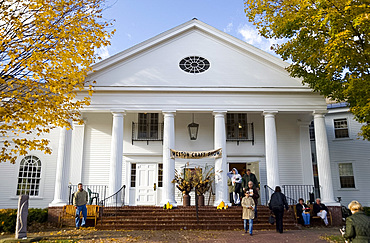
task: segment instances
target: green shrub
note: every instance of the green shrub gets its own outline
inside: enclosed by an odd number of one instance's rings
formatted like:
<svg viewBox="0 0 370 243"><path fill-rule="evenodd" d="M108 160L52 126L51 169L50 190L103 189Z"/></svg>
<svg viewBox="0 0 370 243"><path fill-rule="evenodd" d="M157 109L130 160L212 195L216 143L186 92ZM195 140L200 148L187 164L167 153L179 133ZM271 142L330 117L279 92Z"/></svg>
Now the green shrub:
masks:
<svg viewBox="0 0 370 243"><path fill-rule="evenodd" d="M28 211L28 220L27 218L28 225L29 225L34 222L43 223L47 221L48 217L48 208L43 209L35 208L30 208Z"/></svg>
<svg viewBox="0 0 370 243"><path fill-rule="evenodd" d="M370 216L370 207L364 207L364 211L367 216Z"/></svg>
<svg viewBox="0 0 370 243"><path fill-rule="evenodd" d="M16 225L17 211L16 209L0 209L0 232L15 232Z"/></svg>
<svg viewBox="0 0 370 243"><path fill-rule="evenodd" d="M15 232L16 224L17 213L17 209L0 209L0 232L9 232L13 233ZM45 209L29 208L28 212L27 225L31 225L34 222L43 223L47 221L48 215L48 210L47 208Z"/></svg>

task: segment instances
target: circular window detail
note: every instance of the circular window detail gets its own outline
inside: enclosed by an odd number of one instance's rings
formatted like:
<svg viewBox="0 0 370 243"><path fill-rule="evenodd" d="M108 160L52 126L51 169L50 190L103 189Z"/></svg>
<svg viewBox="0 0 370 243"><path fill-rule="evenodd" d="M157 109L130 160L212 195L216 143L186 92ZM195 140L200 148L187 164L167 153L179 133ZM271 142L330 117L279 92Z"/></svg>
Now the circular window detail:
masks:
<svg viewBox="0 0 370 243"><path fill-rule="evenodd" d="M185 58L180 61L179 66L183 71L190 73L200 73L206 71L210 66L210 62L206 59L202 57L196 56L190 56Z"/></svg>

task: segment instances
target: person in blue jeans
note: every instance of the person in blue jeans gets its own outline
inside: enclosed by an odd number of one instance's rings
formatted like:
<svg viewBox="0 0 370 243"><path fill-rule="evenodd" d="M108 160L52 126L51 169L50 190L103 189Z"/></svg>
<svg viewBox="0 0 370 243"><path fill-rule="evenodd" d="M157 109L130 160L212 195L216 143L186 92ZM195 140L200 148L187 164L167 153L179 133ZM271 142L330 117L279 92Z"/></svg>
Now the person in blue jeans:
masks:
<svg viewBox="0 0 370 243"><path fill-rule="evenodd" d="M75 221L76 229L79 229L81 225L81 227L85 227L86 223L87 213L87 209L86 205L88 200L88 194L83 188L83 187L82 183L79 183L78 186L78 191L74 193L73 198L73 205L75 206L76 210ZM80 215L81 211L83 216L81 224L80 221Z"/></svg>
<svg viewBox="0 0 370 243"><path fill-rule="evenodd" d="M303 198L301 198L300 197L299 202L296 206L297 215L298 219L298 223L299 223L305 226L309 226L310 224L310 209L304 202Z"/></svg>
<svg viewBox="0 0 370 243"><path fill-rule="evenodd" d="M253 229L253 222L254 216L255 210L254 212L255 204L253 198L247 192L243 192L245 193L245 197L243 197L241 205L242 205L243 209L242 219L244 220L244 228L246 233L248 233L248 232L247 226L249 222L249 233L252 237Z"/></svg>

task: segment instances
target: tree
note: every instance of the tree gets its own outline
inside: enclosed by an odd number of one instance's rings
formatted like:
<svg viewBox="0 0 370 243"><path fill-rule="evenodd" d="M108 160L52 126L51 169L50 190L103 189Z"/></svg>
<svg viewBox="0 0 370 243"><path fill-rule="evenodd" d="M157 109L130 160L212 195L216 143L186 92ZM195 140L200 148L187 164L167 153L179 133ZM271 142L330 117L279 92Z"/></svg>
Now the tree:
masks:
<svg viewBox="0 0 370 243"><path fill-rule="evenodd" d="M27 154L31 150L40 150L50 154L49 141L41 137L55 127L64 127L71 128L71 121L77 121L82 122L79 111L84 106L88 105L92 89L91 83L86 83L85 78L96 58L94 52L96 48L109 45L109 39L115 30L108 32L105 28L112 24L101 21L101 15L103 0L8 0L4 1L0 0L0 133L3 145L0 154L0 162L9 161L14 164L18 156ZM77 100L76 96L78 91L84 91L86 97Z"/></svg>
<svg viewBox="0 0 370 243"><path fill-rule="evenodd" d="M312 89L333 100L347 102L351 112L355 115L356 120L363 124L360 134L366 139L370 140L370 55L370 0L245 0L245 12L250 21L256 25L260 34L267 38L283 39L283 44L274 46L271 48L285 60L291 60L292 64L287 68L291 76L302 78L303 83L307 83Z"/></svg>

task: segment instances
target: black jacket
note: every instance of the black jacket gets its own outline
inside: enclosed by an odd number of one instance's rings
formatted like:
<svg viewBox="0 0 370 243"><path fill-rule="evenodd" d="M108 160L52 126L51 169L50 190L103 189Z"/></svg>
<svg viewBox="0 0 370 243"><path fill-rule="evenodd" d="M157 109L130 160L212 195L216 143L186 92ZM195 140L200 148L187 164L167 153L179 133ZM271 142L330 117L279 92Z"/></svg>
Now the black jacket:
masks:
<svg viewBox="0 0 370 243"><path fill-rule="evenodd" d="M252 186L255 188L259 188L259 183L255 175L256 174L251 173L249 176L247 173L245 173L242 179L242 187L246 189L248 188L248 182L251 181L252 181L254 185Z"/></svg>
<svg viewBox="0 0 370 243"><path fill-rule="evenodd" d="M306 212L308 211L309 213L309 210L304 210L305 208L309 208L306 204L302 203L304 204L302 206L299 202L296 206L297 214L298 217L301 217L303 212L306 211Z"/></svg>
<svg viewBox="0 0 370 243"><path fill-rule="evenodd" d="M325 211L329 212L328 208L324 205L326 204L319 203L321 204L317 204L316 201L313 206L313 214L316 215L318 215L316 214L322 210L326 210Z"/></svg>
<svg viewBox="0 0 370 243"><path fill-rule="evenodd" d="M286 198L284 194L280 192L274 192L271 196L270 203L269 201L269 206L270 210L279 209L279 210L283 210L285 206L286 210L288 210L289 209Z"/></svg>

